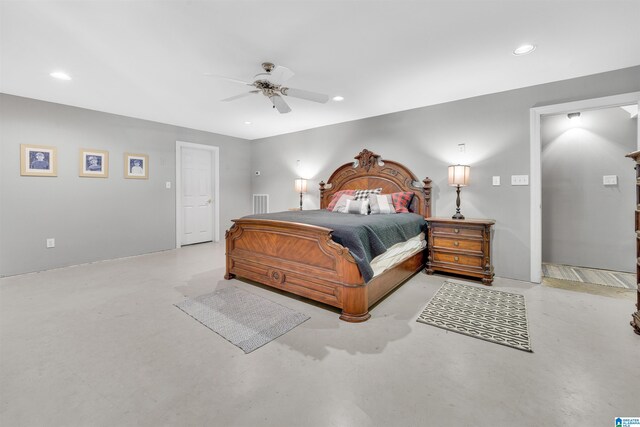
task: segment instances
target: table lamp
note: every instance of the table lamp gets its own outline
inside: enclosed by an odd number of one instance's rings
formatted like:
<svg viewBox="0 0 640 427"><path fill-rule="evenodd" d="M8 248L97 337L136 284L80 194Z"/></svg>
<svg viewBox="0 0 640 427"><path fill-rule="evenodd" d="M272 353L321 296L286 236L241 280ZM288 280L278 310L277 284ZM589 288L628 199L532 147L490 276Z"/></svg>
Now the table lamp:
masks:
<svg viewBox="0 0 640 427"><path fill-rule="evenodd" d="M307 193L307 180L305 179L299 178L295 180L295 188L296 192L299 192L300 196L300 209L302 212L303 204L303 193Z"/></svg>
<svg viewBox="0 0 640 427"><path fill-rule="evenodd" d="M448 185L457 187L456 212L452 217L452 219L464 219L464 216L460 212L460 187L469 185L470 166L466 165L456 165L452 165L448 167Z"/></svg>

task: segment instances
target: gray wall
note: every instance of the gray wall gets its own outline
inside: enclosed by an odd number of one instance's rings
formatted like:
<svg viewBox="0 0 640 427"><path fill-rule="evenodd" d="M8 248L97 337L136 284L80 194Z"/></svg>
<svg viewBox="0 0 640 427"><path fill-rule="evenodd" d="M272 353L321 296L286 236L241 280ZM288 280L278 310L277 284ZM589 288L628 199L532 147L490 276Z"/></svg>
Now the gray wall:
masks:
<svg viewBox="0 0 640 427"><path fill-rule="evenodd" d="M301 160L302 175L310 180L310 193L305 196L305 207L312 208L319 206L317 182L328 179L330 173L366 147L388 159L402 162L421 178L428 176L434 180L434 215L447 217L455 213L455 190L446 184L447 165L454 163L471 164L471 186L462 189L462 213L468 218L479 217L496 219L493 251L495 270L498 276L526 280L530 279L530 188L509 186L511 174L529 174L529 110L533 107L636 91L640 90L640 66L611 72L483 96L284 135L254 141L252 147L252 171L261 170L261 176L252 176L252 192L270 194L270 205L272 212L298 206L297 196L293 188L296 175L296 160ZM491 186L492 175L502 176L502 186ZM457 150L458 143L466 143L466 154L459 154Z"/></svg>
<svg viewBox="0 0 640 427"><path fill-rule="evenodd" d="M543 117L541 123L542 156L542 258L544 262L635 272L635 241L633 212L635 208L635 174L633 162L624 155L637 149L637 119L631 119L628 113L619 107L606 109L582 112L580 124L576 124L567 118L567 114ZM618 175L618 186L603 186L603 175Z"/></svg>
<svg viewBox="0 0 640 427"><path fill-rule="evenodd" d="M221 237L232 219L250 213L250 143L245 140L163 124L7 95L0 94L0 275L4 276L94 261L140 254L175 248L175 144L177 140L220 147L220 217ZM58 177L21 177L19 167L20 143L56 146L58 153ZM79 148L109 150L110 167L108 179L78 177ZM123 152L145 153L149 155L149 180L123 179ZM46 237L56 238L56 249L45 249ZM172 190L165 189L165 181L173 182Z"/></svg>

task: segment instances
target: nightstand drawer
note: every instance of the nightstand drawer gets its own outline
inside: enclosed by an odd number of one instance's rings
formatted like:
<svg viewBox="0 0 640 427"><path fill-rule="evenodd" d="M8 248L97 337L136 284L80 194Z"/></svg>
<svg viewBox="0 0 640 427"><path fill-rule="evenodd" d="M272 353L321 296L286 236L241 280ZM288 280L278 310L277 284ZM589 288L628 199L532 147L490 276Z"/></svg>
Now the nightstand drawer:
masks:
<svg viewBox="0 0 640 427"><path fill-rule="evenodd" d="M444 262L461 265L482 268L482 256L476 256L457 254L435 251L433 252L434 258L433 262Z"/></svg>
<svg viewBox="0 0 640 427"><path fill-rule="evenodd" d="M477 252L482 255L482 240L469 240L460 238L460 239L445 237L434 236L433 240L433 244L434 248L439 248L458 249L466 251L470 251Z"/></svg>
<svg viewBox="0 0 640 427"><path fill-rule="evenodd" d="M437 225L433 224L432 227L432 231L434 236L439 235L458 235L462 237L471 237L482 238L483 234L483 229L480 227L469 228L463 227L447 226Z"/></svg>

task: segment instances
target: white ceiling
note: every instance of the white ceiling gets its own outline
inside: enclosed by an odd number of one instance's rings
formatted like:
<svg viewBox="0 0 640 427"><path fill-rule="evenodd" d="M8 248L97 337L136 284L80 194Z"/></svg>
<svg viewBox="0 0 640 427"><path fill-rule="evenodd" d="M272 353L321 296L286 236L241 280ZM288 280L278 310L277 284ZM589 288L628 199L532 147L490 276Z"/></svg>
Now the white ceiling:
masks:
<svg viewBox="0 0 640 427"><path fill-rule="evenodd" d="M606 71L640 65L640 38L637 33L640 16L640 0L596 0L392 1L58 1L1 1L0 6L0 88L1 92L251 139L259 138L470 97ZM250 80L264 60L286 66L296 73L287 86L346 97L344 101L319 104L287 97L293 112L279 115L264 96L252 96L226 104L219 100L245 91L246 87L203 75L207 72ZM516 57L511 52L525 42L539 46L531 55ZM48 75L53 70L64 70L74 78L69 82L55 80Z"/></svg>

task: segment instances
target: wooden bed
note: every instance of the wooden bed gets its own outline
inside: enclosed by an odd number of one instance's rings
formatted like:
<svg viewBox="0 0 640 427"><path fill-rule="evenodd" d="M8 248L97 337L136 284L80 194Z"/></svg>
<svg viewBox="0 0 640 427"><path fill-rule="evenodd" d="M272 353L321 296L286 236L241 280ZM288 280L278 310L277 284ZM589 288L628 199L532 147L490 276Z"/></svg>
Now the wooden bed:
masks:
<svg viewBox="0 0 640 427"><path fill-rule="evenodd" d="M350 322L363 322L370 318L369 308L396 287L424 267L424 256L422 251L375 277L365 284L355 261L348 249L331 240L332 229L305 224L261 219L241 218L233 221L234 225L226 233L226 279L241 277L343 309L340 319ZM431 216L431 179L425 178L421 183L412 172L400 163L381 159L379 155L365 149L355 157L355 161L341 166L330 177L327 184L320 182L320 205L323 210L329 203L333 194L340 190L383 188L382 193L410 191L415 193L410 210L425 217Z"/></svg>

